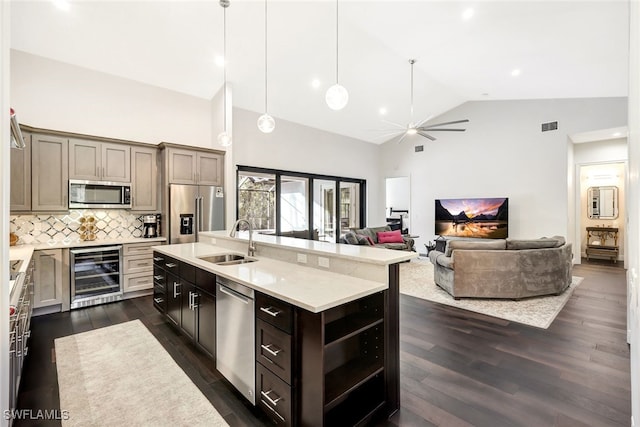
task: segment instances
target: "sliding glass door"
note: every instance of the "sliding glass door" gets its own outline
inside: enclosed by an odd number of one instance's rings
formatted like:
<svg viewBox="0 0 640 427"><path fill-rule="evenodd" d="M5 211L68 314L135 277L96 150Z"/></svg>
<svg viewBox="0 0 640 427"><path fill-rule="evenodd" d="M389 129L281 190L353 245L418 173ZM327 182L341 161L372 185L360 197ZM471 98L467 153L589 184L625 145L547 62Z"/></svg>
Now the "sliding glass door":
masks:
<svg viewBox="0 0 640 427"><path fill-rule="evenodd" d="M362 228L365 224L365 180L269 169L244 166L237 166L237 218L248 218L254 225L254 229L261 233L331 242L339 242L339 237L351 228Z"/></svg>

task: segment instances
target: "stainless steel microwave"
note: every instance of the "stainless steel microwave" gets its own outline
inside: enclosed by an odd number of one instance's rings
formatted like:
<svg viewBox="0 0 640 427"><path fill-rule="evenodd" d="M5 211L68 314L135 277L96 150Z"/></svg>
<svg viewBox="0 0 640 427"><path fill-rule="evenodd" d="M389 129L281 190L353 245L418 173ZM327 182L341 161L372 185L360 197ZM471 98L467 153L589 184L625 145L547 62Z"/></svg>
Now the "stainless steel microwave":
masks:
<svg viewBox="0 0 640 427"><path fill-rule="evenodd" d="M82 208L109 209L126 209L131 208L131 184L127 183L96 181L77 180L69 180L69 209Z"/></svg>

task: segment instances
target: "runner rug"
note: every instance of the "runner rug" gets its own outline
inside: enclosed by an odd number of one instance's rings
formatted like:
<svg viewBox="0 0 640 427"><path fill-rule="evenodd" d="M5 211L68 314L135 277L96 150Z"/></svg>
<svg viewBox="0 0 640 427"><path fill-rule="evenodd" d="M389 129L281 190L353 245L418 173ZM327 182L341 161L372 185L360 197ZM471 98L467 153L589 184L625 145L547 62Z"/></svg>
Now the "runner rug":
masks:
<svg viewBox="0 0 640 427"><path fill-rule="evenodd" d="M228 426L226 422L197 387L175 362L162 346L139 320L136 320L56 339L55 346L61 413L67 414L62 419L62 426L172 426L185 425Z"/></svg>

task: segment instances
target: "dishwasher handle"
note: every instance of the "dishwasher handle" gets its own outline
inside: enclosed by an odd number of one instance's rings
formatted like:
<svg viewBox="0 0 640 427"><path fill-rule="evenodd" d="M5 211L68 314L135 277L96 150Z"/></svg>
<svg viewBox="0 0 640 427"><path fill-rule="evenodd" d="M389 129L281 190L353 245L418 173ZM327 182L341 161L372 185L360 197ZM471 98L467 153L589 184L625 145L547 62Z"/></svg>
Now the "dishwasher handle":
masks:
<svg viewBox="0 0 640 427"><path fill-rule="evenodd" d="M252 300L251 299L235 291L220 284L218 284L220 292L221 292L227 295L240 301L245 304L250 304L248 303Z"/></svg>

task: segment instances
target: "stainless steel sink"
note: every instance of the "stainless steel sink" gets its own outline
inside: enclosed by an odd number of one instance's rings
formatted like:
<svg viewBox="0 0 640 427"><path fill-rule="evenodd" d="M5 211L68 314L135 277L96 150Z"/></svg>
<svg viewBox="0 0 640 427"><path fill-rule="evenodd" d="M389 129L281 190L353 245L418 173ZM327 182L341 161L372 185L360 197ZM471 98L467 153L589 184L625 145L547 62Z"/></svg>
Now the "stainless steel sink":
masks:
<svg viewBox="0 0 640 427"><path fill-rule="evenodd" d="M209 256L203 257L199 257L201 260L213 263L217 265L234 265L254 262L258 260L251 258L245 257L244 255L234 254L221 254L219 255Z"/></svg>

